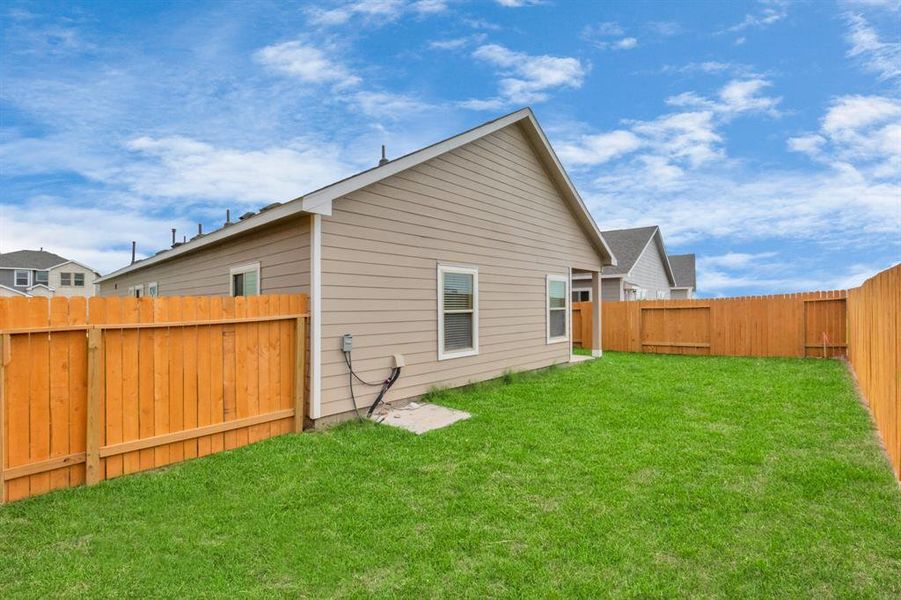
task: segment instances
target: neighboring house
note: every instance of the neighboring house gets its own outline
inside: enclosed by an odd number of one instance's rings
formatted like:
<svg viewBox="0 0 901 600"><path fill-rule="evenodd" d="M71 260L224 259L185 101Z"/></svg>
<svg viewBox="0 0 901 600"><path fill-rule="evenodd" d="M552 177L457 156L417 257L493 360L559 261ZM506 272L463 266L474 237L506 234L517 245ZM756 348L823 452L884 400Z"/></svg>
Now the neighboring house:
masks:
<svg viewBox="0 0 901 600"><path fill-rule="evenodd" d="M694 254L685 254L683 255L669 255L670 264L672 268L676 283L671 290L671 298L676 299L690 299L694 298L696 290L696 258Z"/></svg>
<svg viewBox="0 0 901 600"><path fill-rule="evenodd" d="M94 282L100 275L88 266L41 249L37 251L24 250L0 254L0 288L0 296L93 296L95 289Z"/></svg>
<svg viewBox="0 0 901 600"><path fill-rule="evenodd" d="M309 418L330 421L348 417L353 409L348 368L342 350L342 335L353 334L353 368L365 380L382 382L393 365L392 355L403 354L406 365L386 398L394 400L419 396L433 388L458 386L501 376L504 372L535 369L571 361L570 273L589 272L599 288L601 267L616 261L529 109L524 109L340 181L129 265L100 279L101 295L124 295L153 287L159 295L243 295L304 292L311 296ZM363 408L373 401L379 389L355 383L356 403ZM600 338L598 305L593 338ZM600 355L599 341L592 354Z"/></svg>
<svg viewBox="0 0 901 600"><path fill-rule="evenodd" d="M675 284L673 271L667 256L661 233L657 226L639 228L603 231L602 235L617 258L617 265L603 268L602 281L602 299L609 301L655 299L668 299ZM593 299L590 289L590 282L583 276L574 276L573 287L573 301L589 301Z"/></svg>

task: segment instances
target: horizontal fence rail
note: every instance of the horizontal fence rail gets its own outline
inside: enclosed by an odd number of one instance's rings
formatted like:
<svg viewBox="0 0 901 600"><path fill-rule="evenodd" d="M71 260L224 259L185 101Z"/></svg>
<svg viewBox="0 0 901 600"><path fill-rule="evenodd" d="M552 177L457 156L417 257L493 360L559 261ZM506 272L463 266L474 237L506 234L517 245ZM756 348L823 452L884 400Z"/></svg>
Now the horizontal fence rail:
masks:
<svg viewBox="0 0 901 600"><path fill-rule="evenodd" d="M850 290L848 295L849 345L848 357L862 394L872 414L897 477L901 480L901 352L901 265L897 265L866 281L861 287Z"/></svg>
<svg viewBox="0 0 901 600"><path fill-rule="evenodd" d="M653 353L741 356L789 356L837 357L846 355L847 342L846 290L721 299L602 302L602 347L606 350ZM591 336L577 331L576 324L584 331L586 322L590 328L591 302L573 304L573 328L575 341Z"/></svg>
<svg viewBox="0 0 901 600"><path fill-rule="evenodd" d="M88 484L233 448L301 428L305 411L308 299L305 295L271 295L242 298L216 297L116 298L0 298L0 501L12 501L56 489Z"/></svg>

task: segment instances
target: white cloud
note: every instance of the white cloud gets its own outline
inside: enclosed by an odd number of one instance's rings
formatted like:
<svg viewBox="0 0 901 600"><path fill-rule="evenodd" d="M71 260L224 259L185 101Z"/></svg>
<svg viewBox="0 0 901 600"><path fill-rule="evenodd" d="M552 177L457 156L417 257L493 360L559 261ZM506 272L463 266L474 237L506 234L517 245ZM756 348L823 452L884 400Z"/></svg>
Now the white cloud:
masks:
<svg viewBox="0 0 901 600"><path fill-rule="evenodd" d="M684 28L680 23L672 21L654 21L647 23L647 27L653 32L659 35L666 36L672 36L680 34L686 30Z"/></svg>
<svg viewBox="0 0 901 600"><path fill-rule="evenodd" d="M698 257L698 265L704 267L723 267L733 269L745 267L758 264L764 260L776 256L776 252L747 253L730 251L725 254L712 256L702 256Z"/></svg>
<svg viewBox="0 0 901 600"><path fill-rule="evenodd" d="M357 108L366 115L378 118L403 118L408 117L412 114L424 111L433 108L433 105L410 96L386 92L361 91L351 97Z"/></svg>
<svg viewBox="0 0 901 600"><path fill-rule="evenodd" d="M471 38L465 37L460 38L456 38L440 40L436 40L429 43L429 47L434 49L449 50L453 50L462 48L469 44Z"/></svg>
<svg viewBox="0 0 901 600"><path fill-rule="evenodd" d="M788 3L784 0L761 0L762 8L756 13L748 13L743 20L739 23L726 29L727 32L736 32L751 28L764 28L782 20L787 16L788 12L787 7Z"/></svg>
<svg viewBox="0 0 901 600"><path fill-rule="evenodd" d="M778 106L782 98L762 95L762 91L772 84L763 78L756 77L748 79L737 79L729 81L718 93L718 100L709 99L692 92L684 93L668 98L666 102L671 106L696 108L713 111L726 118L749 112L761 112L773 116L779 116Z"/></svg>
<svg viewBox="0 0 901 600"><path fill-rule="evenodd" d="M898 41L897 30L898 22L894 19L895 29L895 41L883 41L862 15L858 14L846 14L849 27L848 40L851 46L848 52L848 56L859 59L866 69L877 74L880 80L892 80L901 77L901 42Z"/></svg>
<svg viewBox="0 0 901 600"><path fill-rule="evenodd" d="M526 104L548 100L550 90L561 87L580 88L589 69L576 58L545 55L534 55L513 51L503 46L495 44L479 46L473 53L473 57L497 67L501 76L499 83L499 97L487 100L469 100L460 105L469 108L494 108L510 104Z"/></svg>
<svg viewBox="0 0 901 600"><path fill-rule="evenodd" d="M186 137L174 136L161 138L141 137L130 141L127 148L139 154L144 159L125 168L117 178L136 193L144 196L193 199L223 202L260 203L290 200L348 174L353 169L340 159L340 150L333 144L296 141L292 147L275 147L249 151L230 148L221 148Z"/></svg>
<svg viewBox="0 0 901 600"><path fill-rule="evenodd" d="M138 257L146 256L167 245L170 228L175 227L181 231L192 231L195 226L191 221L177 217L152 216L145 211L130 209L127 202L107 206L100 202L87 206L74 203L70 198L44 197L33 197L23 204L0 204L0 252L43 247L47 250L90 266L104 273L129 263L131 240L137 241Z"/></svg>
<svg viewBox="0 0 901 600"><path fill-rule="evenodd" d="M879 96L843 96L834 100L822 121L820 131L788 139L788 149L806 154L811 157L831 165L836 168L864 171L871 177L881 179L901 176L901 101Z"/></svg>
<svg viewBox="0 0 901 600"><path fill-rule="evenodd" d="M297 78L308 83L321 84L329 83L344 87L357 85L361 80L338 62L328 57L324 51L314 46L296 41L292 41L265 47L257 51L253 56L256 60L271 70Z"/></svg>
<svg viewBox="0 0 901 600"><path fill-rule="evenodd" d="M624 35L625 31L618 23L614 21L602 22L597 24L585 26L582 31L582 37L588 39L603 36L609 36L616 37Z"/></svg>
<svg viewBox="0 0 901 600"><path fill-rule="evenodd" d="M611 46L611 48L616 49L632 49L638 46L638 40L633 37L627 37L614 42Z"/></svg>
<svg viewBox="0 0 901 600"><path fill-rule="evenodd" d="M355 17L360 17L369 22L389 22L398 18L408 8L408 4L403 0L354 0L349 2L344 2L331 9L325 9L319 6L308 9L307 13L310 23L316 25L324 27L342 25Z"/></svg>
<svg viewBox="0 0 901 600"><path fill-rule="evenodd" d="M623 37L625 33L624 29L616 22L603 22L593 25L589 25L583 28L581 33L581 37L599 49L626 50L635 48L638 44L637 38L633 37ZM612 37L621 38L616 40L608 39Z"/></svg>
<svg viewBox="0 0 901 600"><path fill-rule="evenodd" d="M517 8L541 4L543 0L495 0L496 3L504 7L511 8Z"/></svg>
<svg viewBox="0 0 901 600"><path fill-rule="evenodd" d="M604 163L614 158L637 150L642 144L641 138L629 131L619 130L602 134L582 136L578 141L561 144L558 148L557 153L567 164L576 165L592 165Z"/></svg>

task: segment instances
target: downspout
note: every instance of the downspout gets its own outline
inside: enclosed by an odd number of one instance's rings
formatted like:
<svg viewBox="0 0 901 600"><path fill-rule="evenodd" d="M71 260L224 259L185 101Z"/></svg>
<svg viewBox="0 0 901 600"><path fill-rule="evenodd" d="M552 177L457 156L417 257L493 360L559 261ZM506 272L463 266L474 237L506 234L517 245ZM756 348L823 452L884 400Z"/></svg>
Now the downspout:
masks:
<svg viewBox="0 0 901 600"><path fill-rule="evenodd" d="M321 241L322 237L321 224L321 215L314 212L311 216L311 244L310 267L311 278L310 295L310 418L314 420L321 417L321 277Z"/></svg>

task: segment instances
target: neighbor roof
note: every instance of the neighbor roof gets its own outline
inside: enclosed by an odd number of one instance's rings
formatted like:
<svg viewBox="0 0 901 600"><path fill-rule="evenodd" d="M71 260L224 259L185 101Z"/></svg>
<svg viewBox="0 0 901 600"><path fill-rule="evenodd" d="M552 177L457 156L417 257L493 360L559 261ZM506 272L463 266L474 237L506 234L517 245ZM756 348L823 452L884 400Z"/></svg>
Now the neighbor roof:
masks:
<svg viewBox="0 0 901 600"><path fill-rule="evenodd" d="M652 240L655 240L661 256L664 257L663 263L671 283L674 284L675 280L672 269L668 261L659 226L649 226L637 228L603 231L602 236L607 241L618 260L617 265L610 267L604 267L603 272L605 276L627 275L632 269Z"/></svg>
<svg viewBox="0 0 901 600"><path fill-rule="evenodd" d="M43 270L51 268L70 261L67 259L47 251L22 250L0 254L0 268L9 269L13 268L22 269L30 269Z"/></svg>
<svg viewBox="0 0 901 600"><path fill-rule="evenodd" d="M474 141L515 123L521 124L526 135L534 144L534 149L548 169L548 174L558 186L596 250L603 258L603 265L617 265L617 257L606 242L584 203L549 143L530 108L524 108L459 134L341 180L283 204L270 205L268 209L238 222L126 266L97 280L101 282L170 259L253 229L302 213L314 213L330 215L332 202L355 191Z"/></svg>
<svg viewBox="0 0 901 600"><path fill-rule="evenodd" d="M656 226L638 228L603 231L602 234L604 238L611 247L617 258L617 265L613 267L604 268L604 274L627 274L632 268L648 244L651 238L659 228Z"/></svg>
<svg viewBox="0 0 901 600"><path fill-rule="evenodd" d="M685 254L683 255L670 255L669 259L673 272L676 283L675 287L689 287L694 289L696 286L696 258L695 254Z"/></svg>

